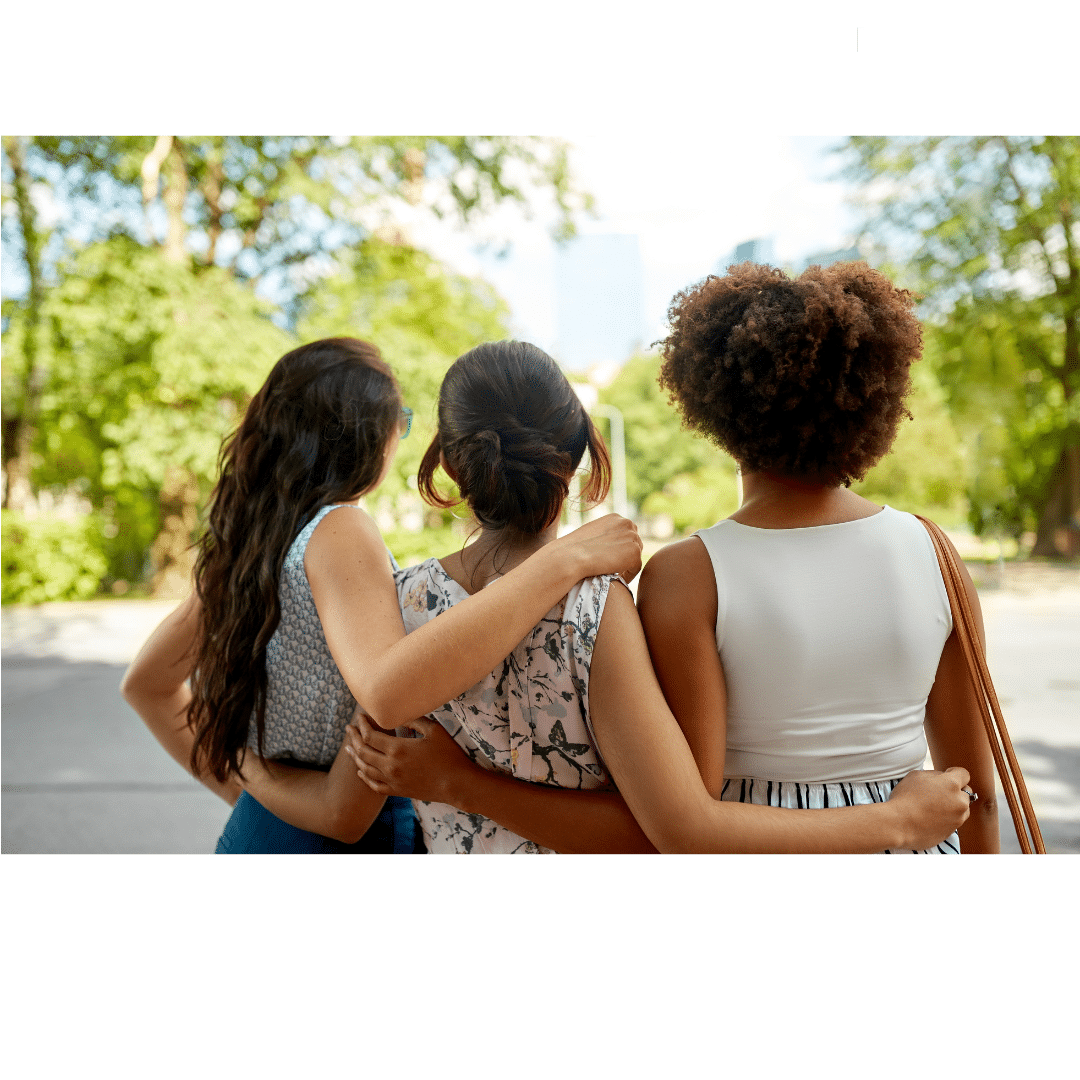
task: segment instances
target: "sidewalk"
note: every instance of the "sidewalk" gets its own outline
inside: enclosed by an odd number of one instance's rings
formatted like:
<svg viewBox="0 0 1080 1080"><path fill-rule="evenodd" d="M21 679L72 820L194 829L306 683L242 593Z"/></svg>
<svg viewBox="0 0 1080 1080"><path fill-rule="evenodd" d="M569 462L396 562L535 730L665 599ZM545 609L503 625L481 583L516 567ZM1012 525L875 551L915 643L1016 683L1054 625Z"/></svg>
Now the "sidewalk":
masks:
<svg viewBox="0 0 1080 1080"><path fill-rule="evenodd" d="M173 602L107 600L1 609L3 737L2 851L8 852L211 852L230 809L194 781L166 755L117 692L123 670L153 628L177 605ZM1005 563L1003 576L996 565L971 567L980 590L987 631L989 660L1009 727L1050 851L1080 852L1080 568ZM1007 809L1002 807L1003 849L1017 850Z"/></svg>

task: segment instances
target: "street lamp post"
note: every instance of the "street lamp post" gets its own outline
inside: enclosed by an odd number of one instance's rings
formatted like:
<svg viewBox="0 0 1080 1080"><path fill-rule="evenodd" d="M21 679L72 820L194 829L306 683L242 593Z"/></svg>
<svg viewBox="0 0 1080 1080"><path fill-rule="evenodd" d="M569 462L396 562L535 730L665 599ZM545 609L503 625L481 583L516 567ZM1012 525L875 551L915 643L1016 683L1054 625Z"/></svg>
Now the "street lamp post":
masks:
<svg viewBox="0 0 1080 1080"><path fill-rule="evenodd" d="M629 506L627 494L625 440L625 428L623 415L617 407L598 403L598 389L590 384L574 384L574 388L587 412L604 417L609 420L611 429L612 483L613 511L625 517L629 517Z"/></svg>
<svg viewBox="0 0 1080 1080"><path fill-rule="evenodd" d="M629 508L627 493L624 418L618 407L604 404L596 404L591 411L605 417L609 420L611 428L612 476L613 508L615 513L627 517Z"/></svg>

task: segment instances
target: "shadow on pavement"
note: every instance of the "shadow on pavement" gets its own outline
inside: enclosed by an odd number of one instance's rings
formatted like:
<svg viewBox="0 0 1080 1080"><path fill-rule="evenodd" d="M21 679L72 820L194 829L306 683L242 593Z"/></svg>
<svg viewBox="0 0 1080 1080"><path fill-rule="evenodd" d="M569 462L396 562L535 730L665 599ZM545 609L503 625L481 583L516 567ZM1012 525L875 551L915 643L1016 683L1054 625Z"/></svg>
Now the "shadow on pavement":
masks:
<svg viewBox="0 0 1080 1080"><path fill-rule="evenodd" d="M1014 748L1021 765L1048 854L1080 853L1080 822L1076 816L1076 808L1080 803L1080 747L1053 745L1040 740L1015 740ZM1020 851L1008 805L1002 796L999 800L999 819L1003 853L1016 853Z"/></svg>

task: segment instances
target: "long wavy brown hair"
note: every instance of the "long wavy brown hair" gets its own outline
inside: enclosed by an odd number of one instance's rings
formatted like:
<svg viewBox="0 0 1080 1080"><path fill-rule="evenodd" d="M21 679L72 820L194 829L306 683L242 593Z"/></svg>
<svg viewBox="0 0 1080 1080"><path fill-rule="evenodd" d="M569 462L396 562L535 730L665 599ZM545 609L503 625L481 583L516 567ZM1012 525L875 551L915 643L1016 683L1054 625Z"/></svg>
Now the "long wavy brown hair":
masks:
<svg viewBox="0 0 1080 1080"><path fill-rule="evenodd" d="M378 482L387 445L401 419L401 397L394 375L374 345L353 338L329 338L306 344L282 356L253 398L236 433L221 446L220 477L212 496L207 529L199 541L194 583L203 608L191 683L192 699L187 720L196 733L190 761L197 772L213 774L219 781L240 770L239 758L254 718L260 757L263 749L267 679L265 650L280 620L279 581L287 551L298 533L322 506L355 498Z"/></svg>

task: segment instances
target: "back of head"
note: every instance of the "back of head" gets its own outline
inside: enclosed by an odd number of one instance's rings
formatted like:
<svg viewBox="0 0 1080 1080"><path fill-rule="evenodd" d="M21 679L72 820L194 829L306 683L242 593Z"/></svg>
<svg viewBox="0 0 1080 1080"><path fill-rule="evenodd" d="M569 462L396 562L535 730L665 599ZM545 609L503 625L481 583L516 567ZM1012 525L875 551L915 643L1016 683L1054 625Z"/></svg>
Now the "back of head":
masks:
<svg viewBox="0 0 1080 1080"><path fill-rule="evenodd" d="M669 390L689 426L706 435L734 456L745 469L814 477L835 485L859 479L890 449L902 417L910 416L903 402L910 389L910 365L921 355L921 327L912 312L914 298L863 262L811 267L793 281L775 268L751 264L734 265L724 277L712 277L675 295L669 310L670 333L662 344L661 386Z"/></svg>
<svg viewBox="0 0 1080 1080"><path fill-rule="evenodd" d="M220 477L212 497L206 530L199 543L194 582L202 603L201 637L192 681L193 701L189 716L197 732L192 758L221 779L237 764L237 750L246 743L250 719L254 715L261 747L265 701L265 648L280 620L279 581L286 554L298 531L322 506L355 498L379 479L386 449L400 422L401 398L394 376L374 345L352 338L331 338L308 343L282 356L252 400L235 434L222 447Z"/></svg>
<svg viewBox="0 0 1080 1080"><path fill-rule="evenodd" d="M418 480L420 491L429 504L445 507L453 503L435 490L433 478L442 452L456 478L461 494L483 527L535 535L557 521L572 476L588 448L593 468L583 496L590 501L599 501L606 495L611 471L605 446L572 388L554 360L536 346L523 342L484 343L461 356L448 370L441 386L438 409L438 433L422 459Z"/></svg>
<svg viewBox="0 0 1080 1080"><path fill-rule="evenodd" d="M245 495L278 500L282 507L296 508L301 522L326 502L352 498L378 480L386 445L400 419L401 398L394 376L374 345L354 338L327 338L294 349L279 360L252 401L233 440L223 449L223 476L230 472Z"/></svg>

